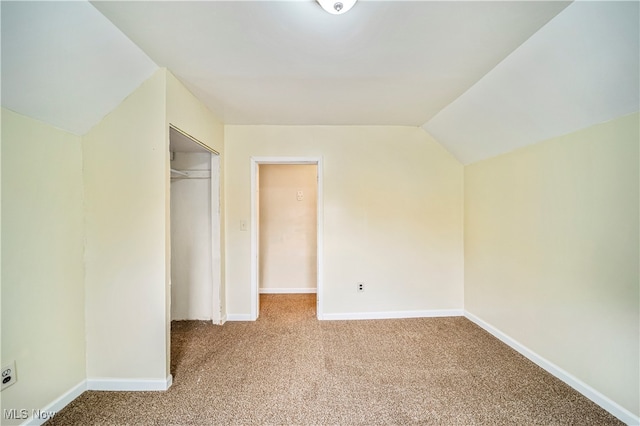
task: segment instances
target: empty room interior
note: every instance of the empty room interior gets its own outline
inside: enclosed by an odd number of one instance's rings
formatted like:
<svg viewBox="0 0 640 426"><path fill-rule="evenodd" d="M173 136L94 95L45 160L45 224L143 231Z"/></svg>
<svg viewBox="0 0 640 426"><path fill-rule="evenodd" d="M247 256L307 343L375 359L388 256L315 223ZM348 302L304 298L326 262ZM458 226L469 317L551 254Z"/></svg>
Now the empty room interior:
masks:
<svg viewBox="0 0 640 426"><path fill-rule="evenodd" d="M640 1L73 1L0 1L1 27L1 424L640 424Z"/></svg>

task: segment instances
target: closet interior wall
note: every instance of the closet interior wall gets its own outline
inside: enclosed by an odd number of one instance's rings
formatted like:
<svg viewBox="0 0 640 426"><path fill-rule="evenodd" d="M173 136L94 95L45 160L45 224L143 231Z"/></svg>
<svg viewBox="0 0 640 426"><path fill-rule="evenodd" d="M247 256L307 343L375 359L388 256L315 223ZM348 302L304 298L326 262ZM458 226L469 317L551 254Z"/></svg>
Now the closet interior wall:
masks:
<svg viewBox="0 0 640 426"><path fill-rule="evenodd" d="M211 154L207 152L172 152L171 167L172 171L171 176L171 320L212 320L212 249L211 226Z"/></svg>

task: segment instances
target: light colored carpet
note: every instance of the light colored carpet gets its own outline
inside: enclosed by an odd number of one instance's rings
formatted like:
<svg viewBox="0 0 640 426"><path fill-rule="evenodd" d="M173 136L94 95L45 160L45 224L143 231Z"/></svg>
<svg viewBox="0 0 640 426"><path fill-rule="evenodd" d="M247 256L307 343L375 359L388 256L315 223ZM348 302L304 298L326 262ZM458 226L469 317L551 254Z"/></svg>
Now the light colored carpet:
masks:
<svg viewBox="0 0 640 426"><path fill-rule="evenodd" d="M463 317L352 321L316 321L315 316L315 295L262 295L260 319L255 322L233 322L218 327L202 321L181 321L172 323L172 363L173 385L167 392L86 392L55 416L47 425L86 425L101 424L132 425L224 425L228 424L321 425L428 424L451 425L618 425L622 423L570 387L547 373Z"/></svg>

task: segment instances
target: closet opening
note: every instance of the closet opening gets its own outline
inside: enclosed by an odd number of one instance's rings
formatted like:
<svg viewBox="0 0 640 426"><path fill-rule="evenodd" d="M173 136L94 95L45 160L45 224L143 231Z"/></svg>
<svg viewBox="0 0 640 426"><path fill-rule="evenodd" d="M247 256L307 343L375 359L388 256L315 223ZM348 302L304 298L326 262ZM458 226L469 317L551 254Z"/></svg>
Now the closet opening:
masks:
<svg viewBox="0 0 640 426"><path fill-rule="evenodd" d="M315 293L316 316L321 320L322 314L322 164L320 158L299 157L253 157L252 161L251 238L251 277L252 281L251 294L251 319L256 321L260 312L260 294ZM274 299L282 296L263 296Z"/></svg>
<svg viewBox="0 0 640 426"><path fill-rule="evenodd" d="M171 170L170 201L171 278L170 285L171 303L171 320L209 320L216 324L222 324L222 305L223 295L221 285L220 202L220 161L219 154L181 130L170 126L170 166Z"/></svg>

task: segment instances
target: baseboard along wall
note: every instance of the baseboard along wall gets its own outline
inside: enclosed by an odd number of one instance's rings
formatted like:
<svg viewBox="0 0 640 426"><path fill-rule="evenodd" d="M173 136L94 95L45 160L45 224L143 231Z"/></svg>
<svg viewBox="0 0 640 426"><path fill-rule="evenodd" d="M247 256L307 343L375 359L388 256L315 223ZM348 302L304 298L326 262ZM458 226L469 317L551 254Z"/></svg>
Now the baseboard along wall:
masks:
<svg viewBox="0 0 640 426"><path fill-rule="evenodd" d="M317 292L316 288L260 288L259 291L260 294L288 294L315 293Z"/></svg>
<svg viewBox="0 0 640 426"><path fill-rule="evenodd" d="M57 413L82 394L87 388L86 380L84 380L74 386L52 402L40 410L35 410L29 413L29 418L21 425L39 426L43 424Z"/></svg>
<svg viewBox="0 0 640 426"><path fill-rule="evenodd" d="M87 379L87 390L114 391L164 391L170 388L172 384L172 375L170 375L165 379L131 379L109 378L93 378Z"/></svg>
<svg viewBox="0 0 640 426"><path fill-rule="evenodd" d="M465 317L551 374L561 380L628 425L640 425L640 417L626 409L564 370L470 312L459 309L444 310L404 311L357 313L336 313L324 314L318 319L329 320L392 319L461 316ZM23 424L39 426L43 424L50 418L87 390L118 391L163 391L172 386L172 376L170 375L165 379L134 379L92 378L80 382L41 410L35 410ZM251 321L251 314L228 314L225 319L229 321Z"/></svg>
<svg viewBox="0 0 640 426"><path fill-rule="evenodd" d="M463 316L463 309L446 309L444 310L432 310L410 311L394 311L372 312L346 313L326 313L319 315L319 319L324 320L357 320L380 319L391 319L414 318L442 317L459 316Z"/></svg>
<svg viewBox="0 0 640 426"><path fill-rule="evenodd" d="M252 319L250 314L227 314L226 320L229 321L251 321L254 319Z"/></svg>
<svg viewBox="0 0 640 426"><path fill-rule="evenodd" d="M561 380L610 413L614 416L628 425L640 425L640 416L636 416L631 412L618 404L558 366L539 355L527 347L473 314L465 310L464 316L512 348L557 378Z"/></svg>
<svg viewBox="0 0 640 426"><path fill-rule="evenodd" d="M114 391L164 391L169 389L172 384L172 374L165 379L128 379L96 378L84 380L73 387L41 410L33 410L29 418L21 425L38 426L43 424L61 410L87 390Z"/></svg>

